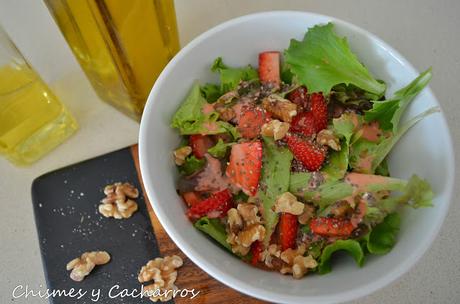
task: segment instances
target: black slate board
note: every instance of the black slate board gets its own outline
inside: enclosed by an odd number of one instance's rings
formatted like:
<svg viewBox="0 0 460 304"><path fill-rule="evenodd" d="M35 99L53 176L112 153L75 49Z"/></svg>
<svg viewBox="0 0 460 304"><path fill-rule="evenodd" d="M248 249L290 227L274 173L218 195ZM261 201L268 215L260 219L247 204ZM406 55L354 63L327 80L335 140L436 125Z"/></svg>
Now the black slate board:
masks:
<svg viewBox="0 0 460 304"><path fill-rule="evenodd" d="M113 299L109 297L109 290L116 285L120 286L118 293L125 289L131 292L136 289L138 293L141 286L137 279L138 272L147 261L160 255L142 192L137 200L140 209L129 219L118 220L101 216L97 210L100 200L104 197L103 190L104 186L116 182L130 182L140 190L142 190L129 147L102 156L54 171L37 178L32 184L32 198L42 257L48 289L69 291L72 287L87 293L80 299L64 296L50 298L50 303L60 304L75 303L94 303L100 289L99 304L108 303L153 303L147 298L140 298L116 296L118 292L112 292ZM85 252L85 251L104 250L110 253L112 258L109 264L96 267L82 282L75 282L71 280L65 266L69 261Z"/></svg>

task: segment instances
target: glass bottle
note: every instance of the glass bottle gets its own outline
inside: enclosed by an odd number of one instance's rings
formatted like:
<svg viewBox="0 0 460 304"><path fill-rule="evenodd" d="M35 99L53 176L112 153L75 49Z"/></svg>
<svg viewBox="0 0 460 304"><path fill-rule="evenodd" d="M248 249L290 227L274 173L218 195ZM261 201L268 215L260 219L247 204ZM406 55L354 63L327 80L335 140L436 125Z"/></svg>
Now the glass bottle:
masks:
<svg viewBox="0 0 460 304"><path fill-rule="evenodd" d="M0 26L0 153L16 165L27 165L33 163L62 142L77 130L78 126L75 120L65 107L57 98L40 77L27 62Z"/></svg>
<svg viewBox="0 0 460 304"><path fill-rule="evenodd" d="M175 54L179 48L176 20L173 0L45 0L47 6L80 64L100 98L136 120L140 119L145 102L154 82L166 64Z"/></svg>

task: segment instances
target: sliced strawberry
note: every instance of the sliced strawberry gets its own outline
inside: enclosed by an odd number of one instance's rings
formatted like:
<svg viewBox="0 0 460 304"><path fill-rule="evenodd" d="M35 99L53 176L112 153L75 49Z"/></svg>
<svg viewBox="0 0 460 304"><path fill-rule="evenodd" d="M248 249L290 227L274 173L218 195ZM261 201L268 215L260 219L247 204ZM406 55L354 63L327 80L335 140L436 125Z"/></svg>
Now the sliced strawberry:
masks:
<svg viewBox="0 0 460 304"><path fill-rule="evenodd" d="M276 51L268 51L259 54L259 76L261 83L270 83L276 87L280 87L280 53Z"/></svg>
<svg viewBox="0 0 460 304"><path fill-rule="evenodd" d="M310 98L311 107L311 111L313 114L315 120L316 132L318 132L326 128L327 128L328 122L328 111L327 104L324 97L321 93L313 93Z"/></svg>
<svg viewBox="0 0 460 304"><path fill-rule="evenodd" d="M187 211L187 215L190 219L195 220L200 218L204 216L208 216L210 218L224 217L229 209L232 208L232 196L231 192L227 189L218 192L213 194L210 197L195 204L189 209Z"/></svg>
<svg viewBox="0 0 460 304"><path fill-rule="evenodd" d="M239 131L243 138L251 139L257 137L260 133L262 125L266 122L267 118L267 114L263 109L259 107L253 108L248 108L240 115L237 130Z"/></svg>
<svg viewBox="0 0 460 304"><path fill-rule="evenodd" d="M182 195L182 196L188 207L191 207L197 204L201 201L201 197L200 196L197 192L191 191L189 192L184 192Z"/></svg>
<svg viewBox="0 0 460 304"><path fill-rule="evenodd" d="M199 159L203 158L208 149L214 146L215 144L213 140L208 136L200 135L191 135L189 138L189 143L192 148L193 155L197 158Z"/></svg>
<svg viewBox="0 0 460 304"><path fill-rule="evenodd" d="M302 112L296 115L292 120L290 130L292 132L300 133L306 136L311 136L315 134L316 134L316 127L315 118L312 112L308 111L310 112Z"/></svg>
<svg viewBox="0 0 460 304"><path fill-rule="evenodd" d="M261 258L261 254L263 250L263 246L262 242L258 241L255 241L251 246L251 252L252 256L251 259L251 263L252 265L256 265L260 260Z"/></svg>
<svg viewBox="0 0 460 304"><path fill-rule="evenodd" d="M309 171L316 171L320 169L326 157L327 150L323 147L318 145L310 140L304 139L294 135L289 134L285 137L289 148L293 153L295 158L301 162Z"/></svg>
<svg viewBox="0 0 460 304"><path fill-rule="evenodd" d="M287 95L287 99L296 104L300 107L303 108L308 108L308 92L306 87L304 86L300 86L291 92Z"/></svg>
<svg viewBox="0 0 460 304"><path fill-rule="evenodd" d="M319 217L311 220L310 224L310 228L313 233L323 236L338 237L345 237L350 235L355 228L349 220L336 218Z"/></svg>
<svg viewBox="0 0 460 304"><path fill-rule="evenodd" d="M231 183L242 189L242 191L248 195L253 196L257 193L258 184L261 173L262 161L262 144L259 140L254 142L247 142L233 145L232 147L229 164L226 170L226 174L229 178Z"/></svg>
<svg viewBox="0 0 460 304"><path fill-rule="evenodd" d="M279 225L279 229L280 241L282 251L290 248L294 248L296 243L297 234L298 228L298 220L297 216L289 213L282 213L280 217Z"/></svg>

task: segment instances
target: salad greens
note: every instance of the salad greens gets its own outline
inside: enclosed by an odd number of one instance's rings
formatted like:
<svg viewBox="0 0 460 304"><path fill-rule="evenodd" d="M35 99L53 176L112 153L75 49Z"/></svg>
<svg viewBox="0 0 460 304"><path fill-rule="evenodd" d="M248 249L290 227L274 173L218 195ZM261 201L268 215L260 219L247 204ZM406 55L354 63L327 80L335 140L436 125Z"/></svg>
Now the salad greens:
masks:
<svg viewBox="0 0 460 304"><path fill-rule="evenodd" d="M384 130L391 130L395 133L397 133L402 114L415 97L423 90L432 78L431 68L421 74L409 84L403 88L395 92L393 97L389 100L377 101L373 101L373 108L365 113L364 117L367 122L374 121L378 121L380 127Z"/></svg>
<svg viewBox="0 0 460 304"><path fill-rule="evenodd" d="M334 151L330 154L328 163L323 167L321 171L326 175L328 179L339 179L344 177L348 169L349 159L349 153L350 141L353 134L353 131L355 128L353 121L354 116L349 115L351 114L344 113L338 118L333 119L333 129L335 133L341 140L341 146L340 151Z"/></svg>
<svg viewBox="0 0 460 304"><path fill-rule="evenodd" d="M231 147L232 143L224 143L222 139L219 139L215 146L212 147L208 149L208 153L217 158L223 158L226 156L228 148Z"/></svg>
<svg viewBox="0 0 460 304"><path fill-rule="evenodd" d="M184 163L183 165L179 167L179 172L184 175L190 175L201 170L205 165L207 160L203 159L198 159L194 156L193 155L186 158Z"/></svg>
<svg viewBox="0 0 460 304"><path fill-rule="evenodd" d="M195 222L194 226L199 230L205 233L211 237L224 247L231 251L231 246L226 242L227 234L225 230L225 226L217 219L210 219L206 217L202 217L202 218Z"/></svg>
<svg viewBox="0 0 460 304"><path fill-rule="evenodd" d="M307 31L303 41L299 41L292 39L289 47L285 52L285 59L291 70L301 84L306 85L311 92L323 92L323 94L328 94L333 86L340 84L352 84L379 97L383 95L386 88L385 84L375 80L350 49L346 38L339 38L334 32L332 22L324 26L317 25Z"/></svg>
<svg viewBox="0 0 460 304"><path fill-rule="evenodd" d="M238 85L240 81L249 81L258 79L258 75L257 71L249 65L247 67L239 68L231 68L224 64L222 58L218 56L211 67L211 71L216 72L220 74L220 95L235 89Z"/></svg>
<svg viewBox="0 0 460 304"><path fill-rule="evenodd" d="M234 126L224 121L218 121L219 114L211 108L208 112L206 108L207 103L206 99L202 96L199 84L195 83L188 95L180 107L173 116L171 127L179 129L180 135L203 134L216 134L229 132L235 138L239 137L238 133Z"/></svg>
<svg viewBox="0 0 460 304"><path fill-rule="evenodd" d="M259 54L259 66L228 67L219 56L209 68L219 75L219 83L195 84L172 118L171 127L176 128L184 140L174 154L180 177L176 187L187 205L187 215L196 228L245 262L283 273L290 273L297 279L309 272L324 274L332 270L332 260L336 252L345 252L353 258L358 266L363 266L367 254L387 254L396 244L401 221L399 210L406 206L416 209L433 205L434 194L428 182L415 174L407 179L391 177L387 158L392 149L410 128L427 116L439 111L436 106L406 120L402 118L408 107L428 84L432 76L431 67L390 97L385 97L386 85L383 81L375 79L350 48L346 39L335 34L333 23L311 27L300 42L292 39L281 60L281 52L267 51Z"/></svg>
<svg viewBox="0 0 460 304"><path fill-rule="evenodd" d="M278 214L273 211L272 207L274 206L275 200L279 195L287 191L289 187L290 166L293 156L289 149L276 146L274 141L267 137L263 137L264 145L263 168L262 175L260 180L261 188L258 193L263 205L263 217L265 221L265 236L264 243L268 244L271 236L278 222Z"/></svg>
<svg viewBox="0 0 460 304"><path fill-rule="evenodd" d="M321 274L326 274L332 270L331 263L331 258L334 253L340 251L345 251L349 253L353 258L358 266L362 266L364 262L364 255L363 251L359 242L355 240L347 239L349 240L338 240L324 248L320 257L320 261L318 267L318 272Z"/></svg>
<svg viewBox="0 0 460 304"><path fill-rule="evenodd" d="M374 254L386 254L393 248L396 243L397 233L399 232L400 222L400 215L397 213L391 213L384 218L383 222L375 226L364 238L364 243L365 247L369 253Z"/></svg>
<svg viewBox="0 0 460 304"><path fill-rule="evenodd" d="M393 147L406 132L414 125L425 117L440 110L436 107L430 108L401 125L400 122L402 115L409 104L413 101L415 96L427 85L432 76L430 68L424 72L407 86L395 92L394 97L388 100L380 101L373 101L373 108L365 113L364 117L366 121L377 121L382 129L387 131L386 136L382 137L376 142L372 142L363 138L358 138L351 148L351 166L356 172L373 173L389 153ZM361 162L366 159L365 165Z"/></svg>

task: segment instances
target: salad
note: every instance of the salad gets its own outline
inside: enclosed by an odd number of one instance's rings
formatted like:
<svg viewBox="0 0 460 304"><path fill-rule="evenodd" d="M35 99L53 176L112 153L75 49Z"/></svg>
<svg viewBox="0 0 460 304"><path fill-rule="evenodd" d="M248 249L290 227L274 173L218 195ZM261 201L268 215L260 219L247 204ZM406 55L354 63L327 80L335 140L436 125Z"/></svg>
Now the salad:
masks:
<svg viewBox="0 0 460 304"><path fill-rule="evenodd" d="M400 224L399 210L405 206L415 208L432 206L433 193L428 183L415 174L407 180L391 177L386 159L400 138L421 119L440 110L431 108L407 121L401 119L407 107L431 80L431 68L389 97L385 96L386 85L383 80L375 79L351 50L346 39L335 35L333 23L309 28L302 41L292 40L283 54L277 51L260 52L258 69L251 66L228 67L221 58L216 58L210 69L219 75L221 83L195 84L173 117L171 126L179 132L182 142L173 153L180 177L177 182L177 190L187 207L186 214L194 226L231 253L248 264L300 278L311 271L323 274L331 271L331 259L336 251L344 251L350 254L359 266L363 265L366 255L388 253L395 245Z"/></svg>

